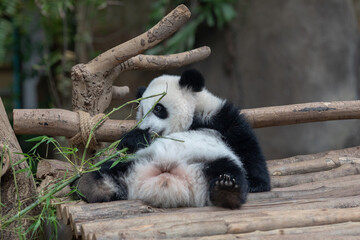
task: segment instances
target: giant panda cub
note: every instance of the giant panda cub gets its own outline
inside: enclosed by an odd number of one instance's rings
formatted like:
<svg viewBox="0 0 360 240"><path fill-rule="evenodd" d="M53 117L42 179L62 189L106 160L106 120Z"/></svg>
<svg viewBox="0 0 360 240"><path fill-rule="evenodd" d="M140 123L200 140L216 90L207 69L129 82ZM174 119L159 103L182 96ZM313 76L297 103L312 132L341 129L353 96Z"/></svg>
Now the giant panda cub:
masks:
<svg viewBox="0 0 360 240"><path fill-rule="evenodd" d="M140 127L128 133L121 142L122 147L127 147L136 154L126 162L120 163L111 169L111 162L104 164L99 171L86 174L81 177L77 184L79 190L87 202L97 202L128 199L140 199L149 204L158 207L203 206L212 205L230 208L239 208L246 200L247 192L270 191L270 182L265 161L251 127L235 107L225 100L219 99L204 88L204 80L201 74L195 70L188 70L180 76L164 75L153 80L148 87L140 90L137 97L147 97L167 91L166 95L158 102L159 98L149 98L141 101L137 114L137 119L142 121ZM165 138L158 138L151 142L151 136L153 132ZM143 118L151 110L150 114Z"/></svg>
<svg viewBox="0 0 360 240"><path fill-rule="evenodd" d="M128 161L119 163L111 169L112 161L102 165L99 171L84 174L78 181L77 186L83 198L88 202L102 202L106 201L139 199L152 206L168 208L173 207L199 207L212 205L234 209L240 207L246 200L248 186L245 171L241 161L222 139L221 135L217 131L210 129L203 129L169 134L163 138L158 138L147 147L139 150Z"/></svg>
<svg viewBox="0 0 360 240"><path fill-rule="evenodd" d="M212 129L218 132L223 140L241 161L246 171L249 184L249 192L262 192L270 190L270 179L267 168L265 159L260 148L254 132L246 119L233 104L226 100L216 97L205 88L204 83L205 81L201 73L193 69L185 71L181 76L174 76L164 75L154 79L152 81L147 88L140 88L137 94L138 98L142 97L144 98L164 92L168 92L157 104L158 98L149 98L141 101L137 114L137 120L139 121L155 106L151 113L144 118L139 128L130 133L124 144L134 151L145 146L149 139L152 132L164 136L174 132L203 129Z"/></svg>

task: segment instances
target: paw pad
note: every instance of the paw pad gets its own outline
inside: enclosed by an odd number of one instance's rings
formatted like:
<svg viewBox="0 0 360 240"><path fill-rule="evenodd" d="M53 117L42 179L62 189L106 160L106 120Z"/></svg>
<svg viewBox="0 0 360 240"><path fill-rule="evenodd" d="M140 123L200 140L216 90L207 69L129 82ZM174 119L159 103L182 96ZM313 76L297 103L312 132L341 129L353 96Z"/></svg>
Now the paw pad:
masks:
<svg viewBox="0 0 360 240"><path fill-rule="evenodd" d="M235 188L239 188L239 187L236 183L236 179L231 177L231 176L227 174L224 174L219 176L217 181L215 182L216 186L223 187Z"/></svg>

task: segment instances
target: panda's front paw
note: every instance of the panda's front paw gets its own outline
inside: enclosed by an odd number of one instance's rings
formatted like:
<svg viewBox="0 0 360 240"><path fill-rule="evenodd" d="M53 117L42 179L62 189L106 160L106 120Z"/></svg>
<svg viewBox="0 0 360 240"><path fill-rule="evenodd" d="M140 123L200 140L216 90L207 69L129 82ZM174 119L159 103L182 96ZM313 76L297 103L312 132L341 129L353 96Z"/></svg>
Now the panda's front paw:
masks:
<svg viewBox="0 0 360 240"><path fill-rule="evenodd" d="M221 174L216 180L214 186L210 190L210 199L215 206L218 206L233 209L239 208L246 200L247 192L246 194L246 189L247 183L243 182L238 178L229 174Z"/></svg>
<svg viewBox="0 0 360 240"><path fill-rule="evenodd" d="M121 137L121 140L118 146L118 149L127 148L129 153L133 153L140 149L147 147L150 144L151 140L151 136L147 130L140 129L136 128L137 129L132 130L125 134Z"/></svg>

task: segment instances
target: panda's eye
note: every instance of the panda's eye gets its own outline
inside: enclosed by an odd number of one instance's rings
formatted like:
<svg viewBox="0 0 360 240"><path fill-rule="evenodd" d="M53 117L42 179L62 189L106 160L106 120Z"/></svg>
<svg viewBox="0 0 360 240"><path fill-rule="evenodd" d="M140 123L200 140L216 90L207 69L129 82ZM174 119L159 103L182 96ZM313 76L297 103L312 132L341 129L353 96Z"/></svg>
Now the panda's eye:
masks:
<svg viewBox="0 0 360 240"><path fill-rule="evenodd" d="M157 104L154 108L154 112L162 112L160 111L164 108L163 107L161 104Z"/></svg>
<svg viewBox="0 0 360 240"><path fill-rule="evenodd" d="M158 117L162 119L164 119L168 117L168 114L166 109L162 104L158 103L159 104L156 104L153 110L153 113Z"/></svg>

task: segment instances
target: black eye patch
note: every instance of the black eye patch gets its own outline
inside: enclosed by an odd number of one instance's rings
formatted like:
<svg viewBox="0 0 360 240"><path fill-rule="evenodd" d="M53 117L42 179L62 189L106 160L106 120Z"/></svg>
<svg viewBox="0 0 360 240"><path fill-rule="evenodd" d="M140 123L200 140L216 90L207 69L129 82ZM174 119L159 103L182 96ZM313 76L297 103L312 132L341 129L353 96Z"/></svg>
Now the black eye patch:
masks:
<svg viewBox="0 0 360 240"><path fill-rule="evenodd" d="M162 104L158 103L159 104L156 104L153 110L153 113L158 117L161 119L166 119L168 117L168 113L166 109Z"/></svg>

